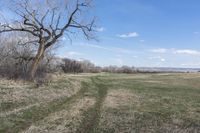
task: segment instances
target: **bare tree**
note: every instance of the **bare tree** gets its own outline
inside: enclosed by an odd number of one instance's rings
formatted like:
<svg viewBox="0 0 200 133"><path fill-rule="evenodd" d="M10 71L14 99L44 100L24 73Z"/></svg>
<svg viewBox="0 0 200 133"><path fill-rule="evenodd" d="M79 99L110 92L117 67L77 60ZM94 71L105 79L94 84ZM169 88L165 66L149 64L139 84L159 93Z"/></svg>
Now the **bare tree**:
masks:
<svg viewBox="0 0 200 133"><path fill-rule="evenodd" d="M72 34L77 32L80 30L87 39L93 38L93 34L94 29L95 19L90 19L89 23L85 20L89 20L86 18L92 18L87 16L87 12L91 4L91 0L46 0L42 1L28 0L22 0L17 3L16 10L13 11L19 16L18 19L11 23L5 23L0 25L0 33L11 32L25 32L31 35L33 39L28 41L25 45L27 44L34 43L37 45L37 51L34 58L30 72L30 76L31 80L33 80L39 64L44 57L45 51L55 44L64 34L68 37Z"/></svg>

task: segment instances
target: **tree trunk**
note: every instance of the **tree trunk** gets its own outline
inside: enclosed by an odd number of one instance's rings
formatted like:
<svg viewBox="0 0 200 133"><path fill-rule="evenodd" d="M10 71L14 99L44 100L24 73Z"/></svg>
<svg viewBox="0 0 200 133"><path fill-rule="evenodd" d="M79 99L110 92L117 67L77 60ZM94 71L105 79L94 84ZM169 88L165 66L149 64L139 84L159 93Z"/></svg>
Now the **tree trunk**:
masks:
<svg viewBox="0 0 200 133"><path fill-rule="evenodd" d="M33 62L30 72L30 80L34 80L36 71L37 71L40 61L43 59L45 50L45 46L44 43L41 43L38 50Z"/></svg>

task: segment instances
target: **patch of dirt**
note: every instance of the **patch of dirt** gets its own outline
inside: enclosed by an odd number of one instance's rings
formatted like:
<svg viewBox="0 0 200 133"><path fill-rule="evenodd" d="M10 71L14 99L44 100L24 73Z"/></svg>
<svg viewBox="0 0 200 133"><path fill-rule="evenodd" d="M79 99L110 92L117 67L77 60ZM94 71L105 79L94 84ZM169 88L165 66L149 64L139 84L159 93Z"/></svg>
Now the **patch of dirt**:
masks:
<svg viewBox="0 0 200 133"><path fill-rule="evenodd" d="M98 130L100 132L113 132L117 133L126 132L133 132L134 122L135 117L134 114L133 105L136 104L136 105L140 103L140 96L135 94L130 90L124 89L120 89L116 90L110 89L108 92L107 96L103 104L103 107L101 111L101 115L99 123Z"/></svg>
<svg viewBox="0 0 200 133"><path fill-rule="evenodd" d="M135 102L133 103L139 102L140 97L129 90L125 89L120 89L116 90L110 89L112 90L109 90L106 98L104 102L103 107L118 108L121 106L129 106L130 104L131 103Z"/></svg>

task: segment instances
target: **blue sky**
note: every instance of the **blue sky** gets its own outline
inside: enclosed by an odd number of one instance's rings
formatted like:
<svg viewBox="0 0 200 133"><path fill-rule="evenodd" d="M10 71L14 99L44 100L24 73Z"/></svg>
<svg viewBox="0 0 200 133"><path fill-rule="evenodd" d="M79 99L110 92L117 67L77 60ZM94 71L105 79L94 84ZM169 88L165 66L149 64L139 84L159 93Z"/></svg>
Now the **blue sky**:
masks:
<svg viewBox="0 0 200 133"><path fill-rule="evenodd" d="M111 65L115 65L119 66L126 65L140 67L144 66L149 67L200 67L200 0L94 0L94 6L92 9L93 14L98 17L98 31L97 36L99 41L90 40L90 41L85 40L78 36L73 38L73 42L71 43L64 37L63 37L60 48L56 52L58 56L76 59L86 59L90 60L97 65L104 66Z"/></svg>
<svg viewBox="0 0 200 133"><path fill-rule="evenodd" d="M95 0L94 14L99 17L99 31L98 36L99 42L91 41L86 41L77 39L71 44L67 44L59 50L59 55L77 59L88 59L100 66L111 65L127 65L141 67L141 66L156 67L200 67L200 0Z"/></svg>

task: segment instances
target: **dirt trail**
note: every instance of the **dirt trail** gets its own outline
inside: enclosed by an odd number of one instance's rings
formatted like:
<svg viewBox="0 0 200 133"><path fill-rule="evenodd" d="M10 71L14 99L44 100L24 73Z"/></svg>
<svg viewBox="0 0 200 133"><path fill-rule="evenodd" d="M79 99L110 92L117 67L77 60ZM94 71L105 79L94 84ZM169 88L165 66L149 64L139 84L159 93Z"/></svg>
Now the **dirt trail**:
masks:
<svg viewBox="0 0 200 133"><path fill-rule="evenodd" d="M82 122L84 112L87 112L89 108L91 108L95 103L95 97L91 96L88 95L90 90L89 86L90 87L87 83L83 83L82 88L78 93L64 104L61 106L63 106L61 110L58 110L47 115L42 119L30 125L27 129L22 132L25 133L34 133L36 132L41 133L46 132L61 133L72 132L76 132L78 128Z"/></svg>
<svg viewBox="0 0 200 133"><path fill-rule="evenodd" d="M19 113L10 114L6 117L1 117L0 121L3 127L0 128L0 132L13 132L32 133L36 132L40 133L47 132L52 132L56 133L57 132L61 133L67 132L90 133L97 132L98 130L102 107L106 97L109 86L105 81L107 80L102 79L99 76L91 77L91 79L89 82L82 82L81 89L75 94L70 97L63 97L45 104L35 105L31 105L26 108L16 111ZM6 124L11 122L11 124L9 125Z"/></svg>
<svg viewBox="0 0 200 133"><path fill-rule="evenodd" d="M104 101L107 94L107 85L104 83L105 82L97 77L92 77L91 80L90 85L87 84L83 85L82 90L68 102L68 105L64 105L65 107L61 110L56 111L50 114L44 118L37 122L32 124L25 130L21 133L32 133L36 132L41 133L46 132L55 133L59 132L60 133L69 132L88 133L92 132L90 133L96 132L99 123L101 112L102 105ZM90 92L90 91L94 91L95 92Z"/></svg>
<svg viewBox="0 0 200 133"><path fill-rule="evenodd" d="M108 87L103 80L99 79L98 77L94 77L93 79L92 77L92 81L95 86L95 90L96 88L97 90L96 102L95 105L86 112L85 113L84 115L85 117L82 122L82 124L78 131L76 132L79 133L92 133L97 132L97 130L100 118L102 105L104 101L107 94Z"/></svg>

